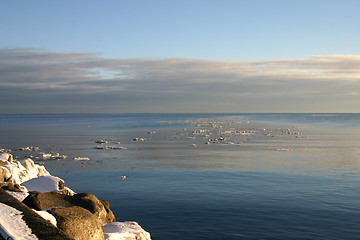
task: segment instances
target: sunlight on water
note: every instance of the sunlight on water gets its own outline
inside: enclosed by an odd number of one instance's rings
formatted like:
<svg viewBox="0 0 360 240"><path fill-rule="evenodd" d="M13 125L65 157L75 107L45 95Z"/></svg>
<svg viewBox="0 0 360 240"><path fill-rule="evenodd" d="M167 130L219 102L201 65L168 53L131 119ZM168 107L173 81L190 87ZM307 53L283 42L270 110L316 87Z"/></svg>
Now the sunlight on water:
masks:
<svg viewBox="0 0 360 240"><path fill-rule="evenodd" d="M277 114L209 115L183 114L157 115L55 115L5 116L0 118L2 135L0 147L14 149L13 154L19 158L30 155L35 159L39 157L38 152L15 151L21 147L38 146L45 152L57 152L68 157L62 160L36 160L42 162L51 173L64 179L67 185L78 192L89 192L109 201L118 221L133 220L138 222L156 239L326 239L357 239L359 234L360 216L360 174L360 115L343 114ZM76 159L90 159L86 161L73 161Z"/></svg>

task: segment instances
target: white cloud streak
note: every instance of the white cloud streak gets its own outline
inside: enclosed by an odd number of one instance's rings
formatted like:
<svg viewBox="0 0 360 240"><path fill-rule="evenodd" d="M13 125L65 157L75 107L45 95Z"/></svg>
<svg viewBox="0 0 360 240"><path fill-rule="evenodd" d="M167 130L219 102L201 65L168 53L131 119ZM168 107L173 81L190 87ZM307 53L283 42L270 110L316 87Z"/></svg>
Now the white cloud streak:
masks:
<svg viewBox="0 0 360 240"><path fill-rule="evenodd" d="M359 111L354 107L360 103L360 56L352 55L313 56L303 59L248 61L218 61L202 59L173 58L169 59L106 59L95 53L55 53L32 49L17 48L19 49L0 49L0 97L2 109L20 112L32 105L41 104L41 99L58 97L59 100L51 102L52 106L71 112L81 112L81 105L93 104L96 109L113 109L105 111L124 112L146 112L150 109L159 112L250 112L254 111L261 112L277 111L286 112L299 111L303 112L348 111ZM73 99L74 108L64 98ZM42 111L49 111L51 106L45 106ZM24 109L20 108L22 100L24 104ZM122 108L117 104L121 102Z"/></svg>

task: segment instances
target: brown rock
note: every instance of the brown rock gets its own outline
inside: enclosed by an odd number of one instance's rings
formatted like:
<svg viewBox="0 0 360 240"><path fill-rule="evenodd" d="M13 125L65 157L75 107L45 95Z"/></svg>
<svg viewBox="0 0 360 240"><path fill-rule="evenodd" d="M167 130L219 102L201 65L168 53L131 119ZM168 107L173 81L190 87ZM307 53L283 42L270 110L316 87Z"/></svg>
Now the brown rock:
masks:
<svg viewBox="0 0 360 240"><path fill-rule="evenodd" d="M107 223L116 222L116 219L113 213L110 209L110 204L109 202L104 200L100 200L104 207L107 213L106 218L106 225Z"/></svg>
<svg viewBox="0 0 360 240"><path fill-rule="evenodd" d="M78 193L80 194L75 194L71 200L74 205L80 206L88 210L96 216L99 220L102 225L105 225L116 220L112 212L109 207L110 205L106 200L107 203L105 203L108 207L106 208L103 203L103 202L99 201L94 195L87 193Z"/></svg>
<svg viewBox="0 0 360 240"><path fill-rule="evenodd" d="M0 188L1 188L5 190L17 192L22 192L21 188L20 190L20 185L12 183L13 182L0 182Z"/></svg>
<svg viewBox="0 0 360 240"><path fill-rule="evenodd" d="M109 207L111 205L106 201L99 201L94 195L87 193L81 193L71 196L58 193L50 193L30 192L28 197L23 200L23 203L32 208L36 210L42 210L50 208L63 207L79 206L91 212L99 221L101 225L105 225L111 222L115 222L116 220L112 212Z"/></svg>
<svg viewBox="0 0 360 240"><path fill-rule="evenodd" d="M59 207L69 207L73 205L68 198L69 196L57 193L52 193L54 192L48 193L44 193L33 191L35 192L29 192L29 194L23 201L23 203L27 205L29 207L39 211L50 208Z"/></svg>
<svg viewBox="0 0 360 240"><path fill-rule="evenodd" d="M77 206L71 206L73 207L58 208L52 209L47 211L50 213L56 218L57 222L57 227L70 236L77 240L104 240L104 235L102 230L101 225L96 216L89 211L81 207Z"/></svg>
<svg viewBox="0 0 360 240"><path fill-rule="evenodd" d="M49 222L44 219L37 214L27 206L19 201L4 190L0 188L0 202L7 205L12 207L22 212L23 216L22 218L26 223L31 230L33 234L35 234L39 240L71 240L73 239L58 228L54 226Z"/></svg>

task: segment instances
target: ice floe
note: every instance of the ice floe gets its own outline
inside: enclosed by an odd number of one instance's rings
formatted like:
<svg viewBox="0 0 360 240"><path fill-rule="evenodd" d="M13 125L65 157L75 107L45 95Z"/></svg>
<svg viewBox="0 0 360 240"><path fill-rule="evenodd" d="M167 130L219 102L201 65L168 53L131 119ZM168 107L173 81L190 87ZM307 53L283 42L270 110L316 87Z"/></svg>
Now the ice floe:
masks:
<svg viewBox="0 0 360 240"><path fill-rule="evenodd" d="M138 142L142 142L146 140L145 138L133 138L132 141Z"/></svg>
<svg viewBox="0 0 360 240"><path fill-rule="evenodd" d="M279 148L275 150L278 151L284 151L289 152L294 150L287 148Z"/></svg>
<svg viewBox="0 0 360 240"><path fill-rule="evenodd" d="M123 147L107 146L96 146L95 149L106 150L125 150L128 148Z"/></svg>
<svg viewBox="0 0 360 240"><path fill-rule="evenodd" d="M19 151L38 151L41 149L39 147L35 147L32 146L28 147L23 147L19 148Z"/></svg>
<svg viewBox="0 0 360 240"><path fill-rule="evenodd" d="M75 156L74 161L89 161L92 160L88 157L76 157Z"/></svg>
<svg viewBox="0 0 360 240"><path fill-rule="evenodd" d="M48 153L40 152L41 155L43 160L55 160L66 159L67 157L66 155L62 155L58 153L53 153L55 152Z"/></svg>

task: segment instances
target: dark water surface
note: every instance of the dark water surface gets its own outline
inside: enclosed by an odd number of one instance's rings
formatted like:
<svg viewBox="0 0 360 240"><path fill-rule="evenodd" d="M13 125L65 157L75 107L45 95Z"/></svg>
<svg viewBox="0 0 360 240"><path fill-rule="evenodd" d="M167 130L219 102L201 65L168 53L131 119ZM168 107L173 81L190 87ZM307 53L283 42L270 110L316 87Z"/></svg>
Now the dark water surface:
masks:
<svg viewBox="0 0 360 240"><path fill-rule="evenodd" d="M122 114L118 115L10 115L0 116L0 147L15 149L26 146L38 146L44 151L54 151L68 155L67 159L56 161L42 161L51 173L64 179L67 186L78 192L91 192L101 199L108 200L118 221L135 220L157 240L185 239L359 239L360 231L360 114L352 114ZM111 139L109 145L119 141L126 150L97 150L95 141L101 139ZM219 132L228 139L226 144L205 144ZM225 130L242 132L251 129L255 132L230 136L225 134ZM72 160L79 156L90 157L92 161L80 162ZM25 152L13 151L14 155L20 158ZM131 141L135 137L144 138L144 142ZM191 132L205 129L207 135ZM147 133L156 130L155 134ZM209 127L209 123L217 125Z"/></svg>

